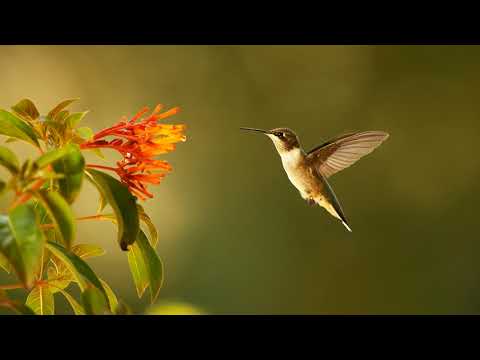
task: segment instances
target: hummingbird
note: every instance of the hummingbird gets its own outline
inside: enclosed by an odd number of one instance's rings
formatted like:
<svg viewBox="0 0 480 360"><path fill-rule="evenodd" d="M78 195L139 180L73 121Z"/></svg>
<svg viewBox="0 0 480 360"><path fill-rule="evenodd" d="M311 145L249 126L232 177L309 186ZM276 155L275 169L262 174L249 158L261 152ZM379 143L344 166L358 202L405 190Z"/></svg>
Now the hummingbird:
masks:
<svg viewBox="0 0 480 360"><path fill-rule="evenodd" d="M277 128L269 130L243 127L240 129L263 133L271 139L281 159L283 167L290 181L299 192L301 196L308 204L313 206L317 204L341 222L348 231L352 232L342 207L327 179L338 172L350 166L366 155L370 153L384 142L389 137L388 133L381 131L369 131L348 133L334 138L314 148L307 153L303 150L298 137L294 131L288 128Z"/></svg>

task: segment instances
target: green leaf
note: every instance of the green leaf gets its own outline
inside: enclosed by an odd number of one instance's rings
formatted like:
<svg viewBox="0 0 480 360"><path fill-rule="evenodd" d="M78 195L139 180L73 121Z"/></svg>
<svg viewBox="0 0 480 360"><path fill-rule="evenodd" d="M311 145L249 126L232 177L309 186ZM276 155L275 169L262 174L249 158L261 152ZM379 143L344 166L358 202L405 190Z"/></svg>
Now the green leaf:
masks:
<svg viewBox="0 0 480 360"><path fill-rule="evenodd" d="M105 254L105 250L104 249L97 245L89 244L78 244L73 247L72 250L73 253L83 259L85 259L97 256L101 256Z"/></svg>
<svg viewBox="0 0 480 360"><path fill-rule="evenodd" d="M104 160L106 159L106 158L102 151L98 148L94 148L90 149L86 149L92 151L96 156Z"/></svg>
<svg viewBox="0 0 480 360"><path fill-rule="evenodd" d="M108 313L108 305L107 300L99 290L95 288L89 288L82 292L82 298L85 310L88 315L104 315Z"/></svg>
<svg viewBox="0 0 480 360"><path fill-rule="evenodd" d="M10 303L13 310L22 315L37 315L33 312L34 311L27 306L17 301L11 301Z"/></svg>
<svg viewBox="0 0 480 360"><path fill-rule="evenodd" d="M155 248L158 242L158 233L156 228L151 219L146 213L141 205L137 205L138 208L140 220L144 222L146 225L149 231L150 236L149 239L151 244L153 248Z"/></svg>
<svg viewBox="0 0 480 360"><path fill-rule="evenodd" d="M88 127L80 127L76 129L75 130L76 134L80 137L85 140L90 140L93 138L94 134L92 129Z"/></svg>
<svg viewBox="0 0 480 360"><path fill-rule="evenodd" d="M34 129L30 125L19 118L15 115L9 112L4 110L0 110L0 134L26 141L32 144L37 147L40 147Z"/></svg>
<svg viewBox="0 0 480 360"><path fill-rule="evenodd" d="M105 198L102 194L103 193L99 192L99 203L97 211L98 215L99 214L103 211L108 204L107 200Z"/></svg>
<svg viewBox="0 0 480 360"><path fill-rule="evenodd" d="M28 178L29 177L34 166L32 165L34 164L32 160L30 159L28 159L21 165L20 170L20 176L24 178Z"/></svg>
<svg viewBox="0 0 480 360"><path fill-rule="evenodd" d="M65 120L66 124L69 128L75 128L78 124L89 112L90 111L87 111L83 112L79 112L70 114Z"/></svg>
<svg viewBox="0 0 480 360"><path fill-rule="evenodd" d="M118 301L116 296L112 289L110 287L104 280L100 279L101 282L106 292L108 299L109 307L112 312L116 312L115 311L118 306Z"/></svg>
<svg viewBox="0 0 480 360"><path fill-rule="evenodd" d="M68 249L73 243L75 235L75 223L73 214L68 204L62 196L55 192L50 192L44 189L35 192L35 195L40 201L46 210L50 218L54 223L62 241Z"/></svg>
<svg viewBox="0 0 480 360"><path fill-rule="evenodd" d="M33 120L37 119L40 115L36 107L32 101L28 99L24 99L12 107L13 112L14 111L18 114L22 116Z"/></svg>
<svg viewBox="0 0 480 360"><path fill-rule="evenodd" d="M36 215L32 205L27 203L18 206L11 210L8 217L4 215L0 215L0 251L9 262L22 282L26 287L30 287L33 283L35 275L40 267L42 257L43 245L45 240L42 233L37 225Z"/></svg>
<svg viewBox="0 0 480 360"><path fill-rule="evenodd" d="M38 216L40 224L47 224L51 223L48 213L38 200L34 199L32 199L32 202L35 210Z"/></svg>
<svg viewBox="0 0 480 360"><path fill-rule="evenodd" d="M33 310L35 314L40 315L54 315L54 299L53 295L47 286L36 286L29 294L26 301L26 305Z"/></svg>
<svg viewBox="0 0 480 360"><path fill-rule="evenodd" d="M107 294L100 281L96 275L86 262L72 252L57 244L49 241L46 245L49 251L60 260L61 260L72 274L78 283L81 290L83 291L92 286L98 289L105 297L105 301L107 301Z"/></svg>
<svg viewBox="0 0 480 360"><path fill-rule="evenodd" d="M5 256L1 253L0 254L0 267L4 269L7 273L11 273L12 269L10 264Z"/></svg>
<svg viewBox="0 0 480 360"><path fill-rule="evenodd" d="M20 260L24 270L16 273L25 273L25 277L19 276L26 286L30 287L33 280L41 265L43 254L43 248L45 239L38 225L38 219L34 207L31 203L24 203L9 211L9 223L12 234L16 241L10 245L17 244L18 248L14 252L19 251L20 259L13 260L9 258L11 264L16 268L15 263ZM9 256L4 252L7 257Z"/></svg>
<svg viewBox="0 0 480 360"><path fill-rule="evenodd" d="M54 118L53 117L53 122L57 124L61 124L60 127L59 127L56 129L62 132L65 126L65 122L70 113L68 110L63 110L59 112L58 112Z"/></svg>
<svg viewBox="0 0 480 360"><path fill-rule="evenodd" d="M0 165L4 166L6 168L13 174L14 174L18 173L19 169L19 163L17 158L15 154L9 149L3 146L0 146Z"/></svg>
<svg viewBox="0 0 480 360"><path fill-rule="evenodd" d="M73 98L75 99L67 99L63 101L56 106L48 113L47 118L54 120L58 113L75 101L79 99L77 98Z"/></svg>
<svg viewBox="0 0 480 360"><path fill-rule="evenodd" d="M149 285L149 275L139 246L132 245L130 248L127 255L128 262L130 270L137 292L138 297L141 298Z"/></svg>
<svg viewBox="0 0 480 360"><path fill-rule="evenodd" d="M115 315L132 315L133 313L129 306L124 302L122 301L120 302L119 302L114 311Z"/></svg>
<svg viewBox="0 0 480 360"><path fill-rule="evenodd" d="M83 307L67 292L61 289L59 289L59 290L69 303L71 306L73 310L75 315L85 315L85 311Z"/></svg>
<svg viewBox="0 0 480 360"><path fill-rule="evenodd" d="M36 159L34 163L37 168L41 169L58 160L66 155L70 150L71 149L67 146L64 147L55 149L47 152L42 155Z"/></svg>
<svg viewBox="0 0 480 360"><path fill-rule="evenodd" d="M74 279L73 275L64 264L62 261L54 256L52 256L50 260L50 264L47 268L47 276L51 285L52 283L52 292L60 291L55 288L61 289L65 289ZM91 257L100 256L106 252L102 248L96 245L86 244L79 244L72 247L72 252L78 256L82 259L86 259ZM108 290L109 289L105 289L109 298Z"/></svg>
<svg viewBox="0 0 480 360"><path fill-rule="evenodd" d="M56 173L63 174L65 178L58 180L60 193L70 204L74 202L80 192L83 181L84 175L85 161L78 145L70 144L65 147L67 150L67 154L57 161L53 163L53 167Z"/></svg>
<svg viewBox="0 0 480 360"><path fill-rule="evenodd" d="M204 311L191 305L187 303L177 302L165 302L151 307L146 311L146 315L205 315Z"/></svg>
<svg viewBox="0 0 480 360"><path fill-rule="evenodd" d="M128 257L128 261L130 268L137 290L139 296L140 298L148 285L150 290L151 300L152 304L157 298L163 282L163 265L159 257L149 242L143 231L140 231L136 242L129 247Z"/></svg>
<svg viewBox="0 0 480 360"><path fill-rule="evenodd" d="M0 306L6 307L17 313L21 315L35 315L35 314L29 307L18 301L12 300L8 298L3 290L0 290Z"/></svg>
<svg viewBox="0 0 480 360"><path fill-rule="evenodd" d="M47 268L47 277L48 281L51 286L52 294L66 288L74 279L72 274L60 259L52 255L50 258L48 267Z"/></svg>
<svg viewBox="0 0 480 360"><path fill-rule="evenodd" d="M118 235L118 241L122 250L124 251L128 251L128 246L134 243L139 232L139 218L136 203L136 198L131 194L126 186L111 176L97 170L89 169L87 172L90 180L95 184L99 191L109 203L113 210L117 219Z"/></svg>
<svg viewBox="0 0 480 360"><path fill-rule="evenodd" d="M9 139L8 137L5 141L5 143L10 143L19 141L18 139L9 137Z"/></svg>
<svg viewBox="0 0 480 360"><path fill-rule="evenodd" d="M45 134L49 133L49 137L53 137L56 142L60 142L60 141L63 137L64 132L65 128L63 123L55 122L57 121L47 119L44 123L43 122Z"/></svg>

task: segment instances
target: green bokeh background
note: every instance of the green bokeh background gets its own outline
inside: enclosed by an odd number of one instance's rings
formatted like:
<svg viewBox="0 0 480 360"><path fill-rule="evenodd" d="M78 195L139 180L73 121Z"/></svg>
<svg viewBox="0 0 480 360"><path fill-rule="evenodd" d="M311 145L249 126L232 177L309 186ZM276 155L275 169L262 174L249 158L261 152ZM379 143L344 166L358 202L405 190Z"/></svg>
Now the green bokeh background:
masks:
<svg viewBox="0 0 480 360"><path fill-rule="evenodd" d="M147 105L153 108L158 103L181 107L183 111L168 122L187 123L188 142L180 144L175 152L164 156L175 168L158 187L151 187L156 197L144 204L160 232L158 250L166 265L166 278L160 301L185 303L211 314L453 314L476 313L480 310L480 244L478 233L480 109L480 46L0 46L0 108L8 108L22 98L30 97L44 113L64 98L81 97L72 110L92 110L83 122L97 131ZM386 130L392 135L377 151L330 179L354 231L349 233L322 209L309 207L289 182L270 140L259 134L240 132L239 126L267 128L286 126L296 130L306 150L340 133L362 130ZM116 228L107 222L79 224L77 241L101 244L108 252L103 257L90 260L91 265L136 312L145 311L149 296L138 301L125 256L116 243ZM97 192L87 183L74 210L78 217L95 213ZM28 144L12 145L21 157L32 156ZM59 313L68 310L58 295ZM4 210L9 202L2 198L0 204ZM2 274L0 282L14 281Z"/></svg>

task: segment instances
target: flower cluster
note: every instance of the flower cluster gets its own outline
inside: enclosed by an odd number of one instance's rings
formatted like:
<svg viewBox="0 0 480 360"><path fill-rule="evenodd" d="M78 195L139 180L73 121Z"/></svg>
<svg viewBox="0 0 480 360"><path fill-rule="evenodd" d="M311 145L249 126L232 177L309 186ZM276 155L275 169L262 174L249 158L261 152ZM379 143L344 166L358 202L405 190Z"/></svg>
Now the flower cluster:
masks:
<svg viewBox="0 0 480 360"><path fill-rule="evenodd" d="M129 120L124 117L116 124L95 134L92 139L81 144L81 149L108 148L115 149L122 155L122 159L117 162L117 167L113 168L97 165L87 165L93 167L111 170L116 172L123 183L127 185L132 193L141 199L152 198L153 196L147 189L147 184L158 184L167 172L171 171L171 167L166 161L153 159L155 156L173 151L177 142L186 140L184 133L185 125L160 124L156 122L180 112L178 107L162 112L162 106L158 105L149 116L142 118L150 109L144 108ZM112 139L107 140L108 136Z"/></svg>

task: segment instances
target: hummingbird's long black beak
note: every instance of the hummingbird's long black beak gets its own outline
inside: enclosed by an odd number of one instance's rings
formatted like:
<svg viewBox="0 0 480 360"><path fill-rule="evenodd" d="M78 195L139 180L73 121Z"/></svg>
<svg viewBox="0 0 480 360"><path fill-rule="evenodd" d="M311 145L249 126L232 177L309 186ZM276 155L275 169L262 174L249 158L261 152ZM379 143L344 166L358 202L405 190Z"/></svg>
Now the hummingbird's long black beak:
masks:
<svg viewBox="0 0 480 360"><path fill-rule="evenodd" d="M271 134L271 132L267 130L260 129L254 128L241 127L240 129L245 130L251 131L255 131L260 132L266 134Z"/></svg>

